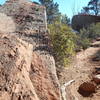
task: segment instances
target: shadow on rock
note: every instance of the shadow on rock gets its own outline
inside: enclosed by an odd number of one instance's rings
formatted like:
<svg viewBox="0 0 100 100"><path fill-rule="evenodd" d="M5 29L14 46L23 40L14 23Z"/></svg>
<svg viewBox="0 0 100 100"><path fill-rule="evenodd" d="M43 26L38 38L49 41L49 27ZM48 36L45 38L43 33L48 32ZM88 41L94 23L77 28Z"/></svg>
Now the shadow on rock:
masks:
<svg viewBox="0 0 100 100"><path fill-rule="evenodd" d="M100 61L100 50L99 50L93 55L92 60L93 61L98 61L96 62Z"/></svg>

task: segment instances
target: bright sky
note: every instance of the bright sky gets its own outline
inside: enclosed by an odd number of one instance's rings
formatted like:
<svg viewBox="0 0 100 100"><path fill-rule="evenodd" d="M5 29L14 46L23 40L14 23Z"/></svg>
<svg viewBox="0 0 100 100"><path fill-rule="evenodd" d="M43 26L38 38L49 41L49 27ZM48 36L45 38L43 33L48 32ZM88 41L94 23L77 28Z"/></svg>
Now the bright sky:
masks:
<svg viewBox="0 0 100 100"><path fill-rule="evenodd" d="M59 5L60 12L62 12L62 13L67 15L67 16L71 18L73 15L78 13L82 7L86 6L90 0L54 0L55 3L56 1ZM2 4L7 0L0 0L0 4ZM34 1L39 1L37 0L31 0Z"/></svg>

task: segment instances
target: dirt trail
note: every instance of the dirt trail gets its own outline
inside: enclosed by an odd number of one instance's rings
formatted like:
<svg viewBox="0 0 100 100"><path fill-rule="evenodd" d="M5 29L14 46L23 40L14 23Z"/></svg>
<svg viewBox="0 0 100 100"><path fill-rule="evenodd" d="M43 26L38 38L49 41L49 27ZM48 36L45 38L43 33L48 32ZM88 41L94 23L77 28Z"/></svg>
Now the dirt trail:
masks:
<svg viewBox="0 0 100 100"><path fill-rule="evenodd" d="M84 82L92 80L91 79L91 73L92 73L94 68L97 67L99 67L100 69L100 66L99 66L96 64L90 61L93 56L93 54L94 56L96 52L100 50L100 47L95 46L97 47L94 47L94 46L87 49L84 51L79 52L76 56L75 61L71 67L67 68L62 71L60 80L61 84L63 84L71 80L75 80L76 81L71 84L69 85L71 86L66 87L67 97L68 98L70 98L67 100L100 100L100 89L96 92L98 93L94 93L93 96L89 97L84 97L79 94L78 91L79 86ZM93 44L96 45L100 44L100 41L97 41Z"/></svg>

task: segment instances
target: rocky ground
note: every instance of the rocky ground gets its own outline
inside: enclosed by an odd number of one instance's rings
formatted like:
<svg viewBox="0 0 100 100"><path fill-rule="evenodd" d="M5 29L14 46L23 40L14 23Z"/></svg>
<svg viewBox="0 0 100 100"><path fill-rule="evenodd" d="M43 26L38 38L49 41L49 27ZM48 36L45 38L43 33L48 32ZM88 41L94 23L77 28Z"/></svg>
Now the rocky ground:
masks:
<svg viewBox="0 0 100 100"><path fill-rule="evenodd" d="M100 48L100 41L96 41L91 45L92 46L84 51L79 52L76 56L75 60L71 66L67 68L63 68L65 69L61 72L60 77L60 81L62 85L66 83L71 81L72 80L73 82L69 84L66 88L66 97L69 98L68 100L100 100L100 75L99 77L100 73L100 57L98 56ZM96 76L97 74L98 78ZM64 99L66 100L68 99Z"/></svg>

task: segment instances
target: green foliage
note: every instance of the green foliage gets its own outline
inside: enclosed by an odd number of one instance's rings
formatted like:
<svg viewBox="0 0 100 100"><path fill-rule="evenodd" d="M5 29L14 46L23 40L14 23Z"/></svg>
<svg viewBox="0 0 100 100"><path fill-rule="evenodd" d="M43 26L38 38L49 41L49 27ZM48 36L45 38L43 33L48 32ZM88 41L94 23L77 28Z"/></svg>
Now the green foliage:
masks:
<svg viewBox="0 0 100 100"><path fill-rule="evenodd" d="M95 25L94 26L95 38L100 37L100 23L98 23Z"/></svg>
<svg viewBox="0 0 100 100"><path fill-rule="evenodd" d="M45 6L46 8L47 16L47 20L48 24L50 24L58 20L60 16L59 7L58 3L54 3L53 0L39 0L41 4Z"/></svg>
<svg viewBox="0 0 100 100"><path fill-rule="evenodd" d="M76 47L76 51L80 51L82 48L84 50L88 48L89 47L91 42L90 39L86 38L83 38L79 36L77 36L76 41L76 45L77 43Z"/></svg>
<svg viewBox="0 0 100 100"><path fill-rule="evenodd" d="M65 15L62 15L59 11L59 6L58 4L53 2L53 0L39 0L41 4L45 6L46 7L47 17L48 27L49 27L51 39L54 56L58 64L65 66L69 63L71 58L74 55L75 51L74 53L75 45L74 40L75 34L73 34L71 28L70 29L67 25L70 23L70 19Z"/></svg>
<svg viewBox="0 0 100 100"><path fill-rule="evenodd" d="M98 15L100 14L100 0L90 0L87 6L85 8L84 6L82 12L87 14L91 14Z"/></svg>
<svg viewBox="0 0 100 100"><path fill-rule="evenodd" d="M81 43L83 49L86 49L90 46L90 42L91 43L89 39L85 38L84 38Z"/></svg>
<svg viewBox="0 0 100 100"><path fill-rule="evenodd" d="M96 39L99 35L100 37L100 23L96 23L98 24L91 24L87 29L83 29L80 31L81 35L82 39L83 38Z"/></svg>
<svg viewBox="0 0 100 100"><path fill-rule="evenodd" d="M61 15L61 22L62 24L66 24L66 25L70 24L70 20L67 16L66 13L65 15Z"/></svg>
<svg viewBox="0 0 100 100"><path fill-rule="evenodd" d="M76 48L78 49L83 48L81 49L85 49L89 47L92 40L97 39L95 38L100 37L100 23L96 23L98 24L91 24L87 29L83 28L84 29L80 30L80 34L77 35L77 39L76 42L78 47Z"/></svg>
<svg viewBox="0 0 100 100"><path fill-rule="evenodd" d="M98 15L100 12L100 0L90 0L90 2L88 4L89 9L93 11L95 15Z"/></svg>
<svg viewBox="0 0 100 100"><path fill-rule="evenodd" d="M75 44L74 37L75 39L75 34L73 33L72 32L71 28L70 28L64 24L61 24L56 22L55 24L51 24L49 25L50 33L52 44L53 49L54 51L54 55L57 62L62 65L65 66L70 62L70 58L75 54L74 49L75 51Z"/></svg>

